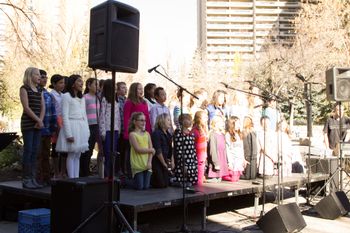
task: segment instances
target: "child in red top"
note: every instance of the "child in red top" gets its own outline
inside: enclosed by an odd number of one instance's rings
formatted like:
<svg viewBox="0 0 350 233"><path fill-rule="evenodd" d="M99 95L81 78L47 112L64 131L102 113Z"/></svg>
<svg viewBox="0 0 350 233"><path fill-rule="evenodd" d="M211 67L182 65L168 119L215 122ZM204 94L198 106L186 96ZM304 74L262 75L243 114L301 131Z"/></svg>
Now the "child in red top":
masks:
<svg viewBox="0 0 350 233"><path fill-rule="evenodd" d="M208 131L207 123L208 121L208 115L206 111L201 110L196 112L194 118L194 122L193 127L191 132L194 134L195 140L195 147L197 156L198 168L198 184L203 184L205 177L204 178L205 167L207 156Z"/></svg>

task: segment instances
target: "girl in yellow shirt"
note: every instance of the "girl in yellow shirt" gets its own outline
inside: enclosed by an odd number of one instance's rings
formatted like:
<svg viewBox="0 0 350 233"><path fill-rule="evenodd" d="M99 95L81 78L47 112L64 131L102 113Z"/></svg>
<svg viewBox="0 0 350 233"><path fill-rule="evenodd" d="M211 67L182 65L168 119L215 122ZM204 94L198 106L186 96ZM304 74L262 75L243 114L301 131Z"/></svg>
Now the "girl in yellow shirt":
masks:
<svg viewBox="0 0 350 233"><path fill-rule="evenodd" d="M138 190L147 189L150 187L150 181L152 170L152 158L155 153L149 133L145 129L146 120L144 114L141 112L134 112L131 116L128 129L129 131L129 139L131 147L130 150L130 159L132 174L134 181L135 188Z"/></svg>

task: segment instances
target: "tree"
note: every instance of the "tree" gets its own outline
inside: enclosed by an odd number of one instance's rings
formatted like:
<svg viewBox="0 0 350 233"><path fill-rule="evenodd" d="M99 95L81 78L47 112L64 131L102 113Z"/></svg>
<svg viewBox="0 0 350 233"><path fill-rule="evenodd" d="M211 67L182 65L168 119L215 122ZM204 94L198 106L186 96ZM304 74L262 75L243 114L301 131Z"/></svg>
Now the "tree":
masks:
<svg viewBox="0 0 350 233"><path fill-rule="evenodd" d="M39 0L29 3L25 0L20 0L14 1L8 0L0 4L0 11L4 14L6 30L0 39L5 43L6 51L2 60L3 65L0 75L0 79L6 88L1 91L6 93L1 95L7 97L0 102L0 111L3 113L14 113L14 117L18 117L19 111L19 101L18 90L21 85L24 71L28 66L32 66L44 69L48 72L49 76L58 73L65 75L75 74L79 74L83 76L92 72L87 66L88 44L88 14L81 11L77 11L71 7L75 4L82 7L89 4L83 0L68 2L61 2L55 8L50 11L45 11L48 2L43 0ZM78 20L72 20L72 15L68 11L74 11L73 15ZM57 15L52 14L53 10L57 11ZM10 100L10 105L5 102ZM58 14L59 20L55 18ZM90 8L87 6L86 10Z"/></svg>
<svg viewBox="0 0 350 233"><path fill-rule="evenodd" d="M306 82L313 82L324 83L324 79L325 71L331 67L336 66L348 66L350 62L349 49L349 32L345 23L344 17L348 17L348 10L346 7L350 1L339 1L325 0L312 3L314 4L303 3L299 14L295 19L295 37L292 45L284 45L280 43L271 43L266 46L263 52L248 71L249 78L255 80L255 84L267 92L280 96L283 100L291 100L292 106L300 107L304 103L305 99L303 95L304 89L303 83L299 79L305 79ZM324 119L319 109L324 105L329 105L329 101L319 101L325 99L324 90L324 86L320 85L314 85L312 93L314 112L314 119L319 120ZM283 109L287 109L290 105L284 101ZM306 116L303 112L298 116Z"/></svg>

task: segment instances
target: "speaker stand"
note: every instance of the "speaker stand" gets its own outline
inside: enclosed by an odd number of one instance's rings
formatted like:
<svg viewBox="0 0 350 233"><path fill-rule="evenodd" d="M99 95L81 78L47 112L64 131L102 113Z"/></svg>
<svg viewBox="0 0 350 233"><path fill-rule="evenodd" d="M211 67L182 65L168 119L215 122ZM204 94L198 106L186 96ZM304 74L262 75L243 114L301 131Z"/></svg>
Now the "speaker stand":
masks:
<svg viewBox="0 0 350 233"><path fill-rule="evenodd" d="M106 202L103 204L94 212L81 223L72 233L77 233L81 230L93 219L104 210L104 208L112 209L113 212L127 229L129 233L134 233L133 229L132 228L122 213L118 205L118 202L114 201L112 203L108 202ZM112 231L113 233L113 228Z"/></svg>
<svg viewBox="0 0 350 233"><path fill-rule="evenodd" d="M320 193L320 192L324 190L329 183L333 181L333 180L338 174L337 175L338 171L341 178L342 180L342 177L341 173L344 172L350 179L350 176L348 172L340 165L341 166L338 166L336 170L331 175L327 180L325 184L321 187L315 195L311 198L310 203L314 200L314 198L318 196ZM342 191L342 182L344 181L340 180L339 186L341 187L337 189L340 191ZM339 162L342 163L342 162L343 161Z"/></svg>
<svg viewBox="0 0 350 233"><path fill-rule="evenodd" d="M115 81L116 79L115 72L113 69L112 74L112 90L113 94L112 94L111 115L110 123L111 141L110 150L111 152L109 160L110 160L108 170L108 201L106 202L94 212L75 229L73 233L79 232L87 223L101 212L104 208L108 208L107 214L108 224L108 232L113 233L114 214L116 214L129 231L129 233L134 233L134 232L119 208L117 202L113 201L113 198L115 194L114 191L115 178L114 174L115 166L115 157L117 153L115 150L115 139L114 141L115 135L115 130L114 126L115 122L115 96L116 98L115 91Z"/></svg>
<svg viewBox="0 0 350 233"><path fill-rule="evenodd" d="M339 187L336 189L339 191L343 191L343 171L350 179L350 176L348 172L343 168L343 149L342 149L344 141L344 137L342 134L342 127L343 129L342 123L342 119L341 102L338 102L339 110L339 151L338 166L336 170L331 175L328 179L327 181L314 196L310 201L310 202L316 197L317 197L320 192L324 189L325 189L328 184L332 181L334 177L338 175L337 171L338 173L339 171Z"/></svg>

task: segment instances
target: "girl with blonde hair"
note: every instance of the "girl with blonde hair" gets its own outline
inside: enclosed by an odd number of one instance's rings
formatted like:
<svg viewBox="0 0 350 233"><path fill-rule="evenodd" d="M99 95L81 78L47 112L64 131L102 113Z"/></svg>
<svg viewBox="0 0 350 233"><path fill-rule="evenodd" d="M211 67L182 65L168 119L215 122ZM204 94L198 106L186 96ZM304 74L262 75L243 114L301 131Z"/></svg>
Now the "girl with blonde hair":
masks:
<svg viewBox="0 0 350 233"><path fill-rule="evenodd" d="M211 178L210 182L221 182L222 177L229 175L226 147L225 140L225 122L224 117L220 116L214 116L211 122L211 130L209 134L208 165L209 165L208 178Z"/></svg>
<svg viewBox="0 0 350 233"><path fill-rule="evenodd" d="M159 188L166 188L169 184L169 170L174 169L174 160L172 148L172 136L169 131L172 126L171 120L169 114L163 113L157 116L155 125L155 129L152 134L152 142L154 146L155 151L156 151L155 155L152 160L152 174L151 181L152 187Z"/></svg>
<svg viewBox="0 0 350 233"><path fill-rule="evenodd" d="M20 88L20 100L23 108L23 112L21 118L21 129L23 137L23 157L22 161L23 169L23 173L22 182L23 188L34 189L44 187L37 183L35 178L37 169L36 164L37 156L41 138L41 130L44 126L43 121L45 113L45 104L42 91L38 86L39 85L41 76L38 68L32 67L28 67L25 71L23 80L23 84Z"/></svg>
<svg viewBox="0 0 350 233"><path fill-rule="evenodd" d="M137 190L148 189L150 186L150 181L152 170L152 158L155 153L152 143L150 135L145 129L146 120L145 115L141 112L134 112L131 116L128 129L129 133L129 139L131 147L130 152L130 160L132 175L134 179L134 185Z"/></svg>
<svg viewBox="0 0 350 233"><path fill-rule="evenodd" d="M254 125L253 120L251 116L246 116L243 121L243 127L242 136L244 153L244 157L247 162L248 160L248 163L241 177L243 179L248 179L246 180L254 179L256 178L257 170L257 137L256 132L254 128Z"/></svg>

